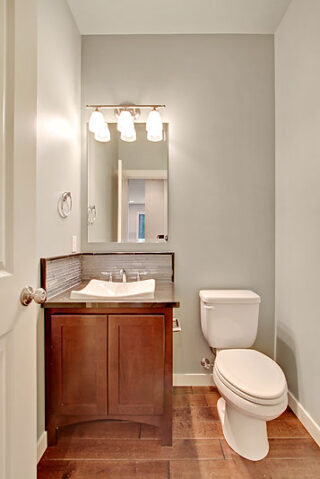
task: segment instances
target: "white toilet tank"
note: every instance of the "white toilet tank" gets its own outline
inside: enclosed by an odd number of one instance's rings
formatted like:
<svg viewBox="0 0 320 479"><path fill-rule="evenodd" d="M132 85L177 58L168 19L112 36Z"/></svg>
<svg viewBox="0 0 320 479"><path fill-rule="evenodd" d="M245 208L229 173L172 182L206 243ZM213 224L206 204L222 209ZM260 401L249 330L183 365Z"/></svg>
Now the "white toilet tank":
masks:
<svg viewBox="0 0 320 479"><path fill-rule="evenodd" d="M260 296L252 291L246 290L201 290L199 294L201 303L201 325L203 333L210 347L219 349L238 348L248 348L252 346L256 338L258 325L259 307L261 300Z"/></svg>

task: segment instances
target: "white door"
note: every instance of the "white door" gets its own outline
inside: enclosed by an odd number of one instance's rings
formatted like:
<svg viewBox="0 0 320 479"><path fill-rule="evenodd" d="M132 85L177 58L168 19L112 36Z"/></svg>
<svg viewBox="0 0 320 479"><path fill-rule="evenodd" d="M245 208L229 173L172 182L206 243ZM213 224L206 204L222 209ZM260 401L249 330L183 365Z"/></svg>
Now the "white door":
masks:
<svg viewBox="0 0 320 479"><path fill-rule="evenodd" d="M19 300L20 292L25 285L36 286L37 271L36 258L35 216L36 198L36 118L37 96L37 10L36 0L0 0L0 188L0 479L34 479L36 475L36 306L33 301L28 307L22 306Z"/></svg>

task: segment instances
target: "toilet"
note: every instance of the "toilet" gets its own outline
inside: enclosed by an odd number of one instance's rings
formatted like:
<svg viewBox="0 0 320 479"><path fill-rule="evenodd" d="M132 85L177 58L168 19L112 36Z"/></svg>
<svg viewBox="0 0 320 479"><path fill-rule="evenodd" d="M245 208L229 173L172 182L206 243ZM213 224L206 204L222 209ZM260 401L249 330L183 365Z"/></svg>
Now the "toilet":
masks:
<svg viewBox="0 0 320 479"><path fill-rule="evenodd" d="M264 354L249 348L253 345L257 334L260 299L259 295L250 290L200 290L201 312L201 325L203 333L210 347L217 350L213 371L213 380L221 395L217 404L218 412L225 438L230 447L241 456L253 461L261 460L268 454L269 448L267 433L266 422L275 419L284 412L288 404L286 379L283 372L277 363Z"/></svg>

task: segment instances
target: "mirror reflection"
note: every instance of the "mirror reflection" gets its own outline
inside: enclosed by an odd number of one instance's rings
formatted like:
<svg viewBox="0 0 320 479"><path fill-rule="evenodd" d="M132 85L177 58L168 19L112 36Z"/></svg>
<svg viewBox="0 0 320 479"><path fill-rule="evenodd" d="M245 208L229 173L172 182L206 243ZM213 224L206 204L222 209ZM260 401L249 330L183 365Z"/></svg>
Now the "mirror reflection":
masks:
<svg viewBox="0 0 320 479"><path fill-rule="evenodd" d="M168 240L168 124L163 124L164 132L162 141L152 142L147 139L145 123L135 123L136 141L132 142L125 142L121 140L115 123L109 124L110 134L110 141L105 143L96 141L93 134L88 131L88 242L120 242L124 243L149 242L162 242Z"/></svg>

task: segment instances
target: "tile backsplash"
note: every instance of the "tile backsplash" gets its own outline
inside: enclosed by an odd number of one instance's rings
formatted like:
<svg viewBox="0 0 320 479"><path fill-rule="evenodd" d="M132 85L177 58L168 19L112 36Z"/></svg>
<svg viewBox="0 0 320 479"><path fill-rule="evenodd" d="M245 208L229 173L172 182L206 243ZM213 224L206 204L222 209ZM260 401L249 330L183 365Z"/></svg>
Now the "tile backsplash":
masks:
<svg viewBox="0 0 320 479"><path fill-rule="evenodd" d="M164 281L172 281L173 275L172 254L124 254L90 255L83 254L82 259L82 280L89 280L94 278L105 279L101 272L111 272L114 280L121 280L120 271L123 268L126 272L128 280L135 280L138 272L146 274L141 275L141 279L147 279L152 278Z"/></svg>
<svg viewBox="0 0 320 479"><path fill-rule="evenodd" d="M46 268L42 268L42 286L44 286L47 292L47 297L52 297L80 283L81 281L81 276L82 266L81 255L76 255L72 256L68 256L55 259L54 257L47 260L42 260L42 266L45 261Z"/></svg>
<svg viewBox="0 0 320 479"><path fill-rule="evenodd" d="M174 253L104 253L100 254L86 253L54 258L41 259L42 271L42 285L47 290L47 294L49 298L54 296L78 284L82 281L93 279L107 279L101 272L107 272L112 273L112 277L115 282L121 280L120 273L120 269L125 269L128 281L136 280L138 271L141 275L141 279L146 279L153 278L159 281L174 281Z"/></svg>

